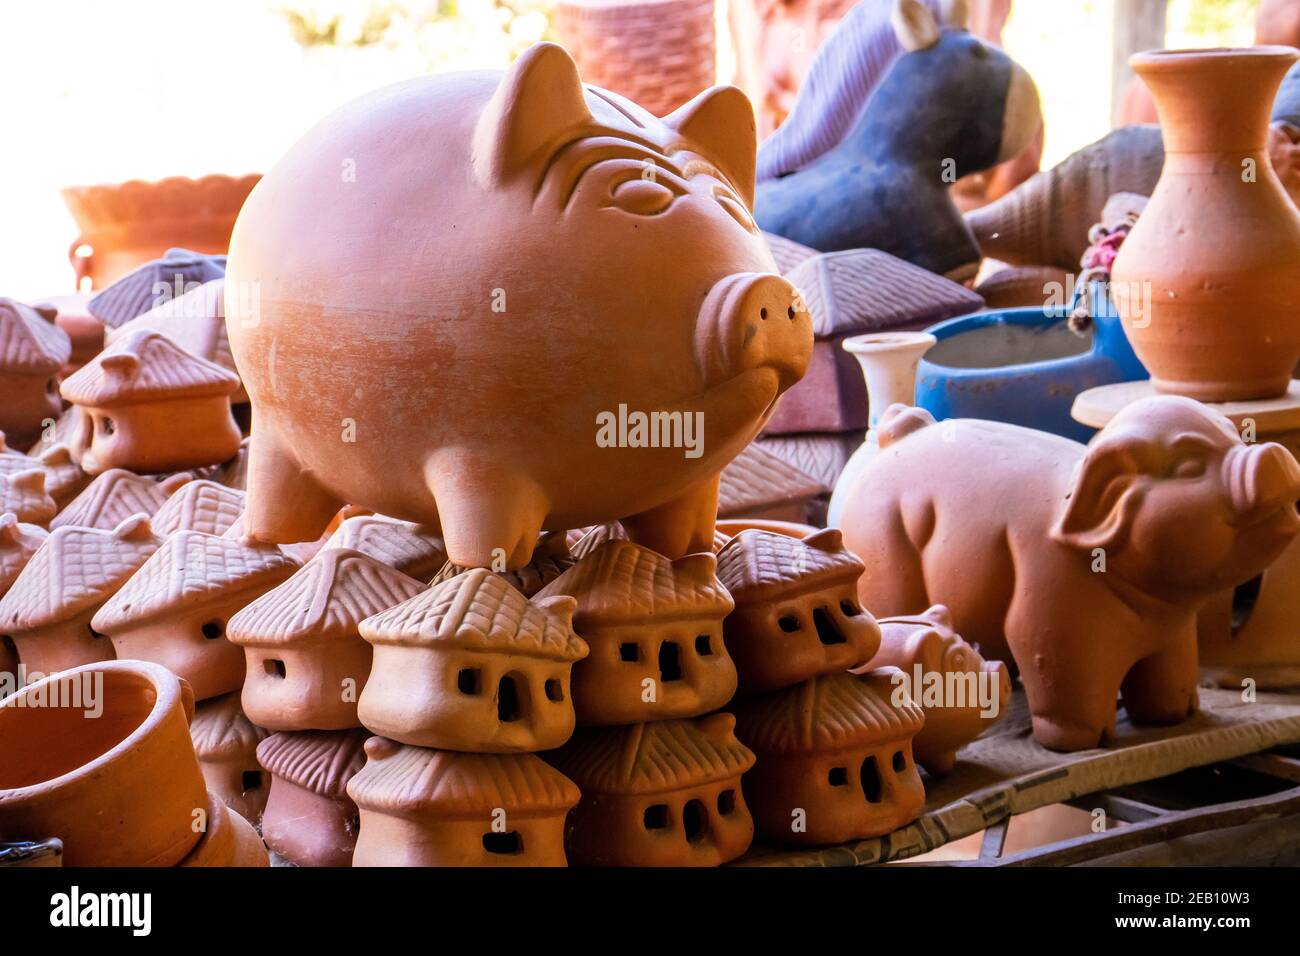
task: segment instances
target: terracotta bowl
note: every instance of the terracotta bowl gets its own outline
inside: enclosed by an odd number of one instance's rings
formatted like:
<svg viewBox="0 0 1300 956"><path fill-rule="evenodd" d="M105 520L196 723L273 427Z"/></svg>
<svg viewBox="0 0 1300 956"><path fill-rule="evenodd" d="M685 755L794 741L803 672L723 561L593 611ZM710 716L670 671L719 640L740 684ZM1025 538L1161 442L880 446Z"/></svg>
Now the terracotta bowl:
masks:
<svg viewBox="0 0 1300 956"><path fill-rule="evenodd" d="M195 699L188 685L161 666L139 661L114 661L84 665L36 681L0 703L0 841L57 837L64 842L64 863L69 866L176 865L199 843L201 833L194 830L195 811L208 808L209 799L188 732ZM100 713L87 694L93 688Z"/></svg>

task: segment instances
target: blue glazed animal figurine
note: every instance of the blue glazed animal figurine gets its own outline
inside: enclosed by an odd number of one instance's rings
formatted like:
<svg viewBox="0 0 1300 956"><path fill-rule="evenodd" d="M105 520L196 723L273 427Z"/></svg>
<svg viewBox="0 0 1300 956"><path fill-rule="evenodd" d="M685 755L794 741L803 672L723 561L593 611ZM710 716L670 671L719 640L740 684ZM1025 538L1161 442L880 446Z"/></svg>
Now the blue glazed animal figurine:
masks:
<svg viewBox="0 0 1300 956"><path fill-rule="evenodd" d="M927 329L939 341L919 363L915 402L938 419L969 418L993 420L1049 432L1086 444L1095 431L1073 420L1069 411L1077 394L1100 385L1148 378L1148 373L1132 349L1103 284L1091 289L1093 338L1090 346L1066 328L1070 308L1015 308L974 313L942 322Z"/></svg>
<svg viewBox="0 0 1300 956"><path fill-rule="evenodd" d="M1027 72L1003 53L964 30L964 3L950 4L949 27L941 29L935 16L921 0L897 0L893 26L906 53L894 63L854 125L839 144L793 172L758 184L756 215L762 229L823 251L873 247L958 281L973 277L980 258L979 248L948 192L950 185L963 175L984 170L1019 153L1042 124L1037 91Z"/></svg>

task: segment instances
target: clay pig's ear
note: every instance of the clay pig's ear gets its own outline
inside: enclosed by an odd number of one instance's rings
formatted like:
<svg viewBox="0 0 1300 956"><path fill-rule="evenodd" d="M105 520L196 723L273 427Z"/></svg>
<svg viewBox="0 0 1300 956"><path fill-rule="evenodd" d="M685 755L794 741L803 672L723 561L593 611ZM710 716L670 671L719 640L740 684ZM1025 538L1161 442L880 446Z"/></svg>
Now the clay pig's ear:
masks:
<svg viewBox="0 0 1300 956"><path fill-rule="evenodd" d="M553 43L540 43L527 50L506 72L478 122L473 143L473 165L476 177L484 188L502 184L524 170L541 167L547 155L556 148L564 135L575 128L588 124L592 120L576 65L564 49Z"/></svg>
<svg viewBox="0 0 1300 956"><path fill-rule="evenodd" d="M967 0L943 0L940 6L942 23L948 28L960 30L968 30L970 21L969 6Z"/></svg>
<svg viewBox="0 0 1300 956"><path fill-rule="evenodd" d="M715 161L738 191L749 209L753 210L756 170L757 134L753 107L745 94L734 86L718 86L702 92L666 117L664 122L700 148L701 152Z"/></svg>
<svg viewBox="0 0 1300 956"><path fill-rule="evenodd" d="M897 0L891 18L896 36L903 48L910 52L925 49L933 45L939 40L940 28L931 10L920 0Z"/></svg>
<svg viewBox="0 0 1300 956"><path fill-rule="evenodd" d="M1051 532L1052 538L1059 543L1081 550L1122 546L1142 497L1142 486L1139 479L1137 463L1125 448L1096 446L1088 451L1076 470L1073 485L1063 513Z"/></svg>

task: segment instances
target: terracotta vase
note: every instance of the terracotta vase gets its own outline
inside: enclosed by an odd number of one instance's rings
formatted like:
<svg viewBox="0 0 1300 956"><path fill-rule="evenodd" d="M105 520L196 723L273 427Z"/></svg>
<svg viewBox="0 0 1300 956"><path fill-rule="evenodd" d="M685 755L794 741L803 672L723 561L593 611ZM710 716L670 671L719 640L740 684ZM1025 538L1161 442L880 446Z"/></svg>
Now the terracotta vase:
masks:
<svg viewBox="0 0 1300 956"><path fill-rule="evenodd" d="M557 867L566 865L564 839L566 814L579 802L580 794L572 782L533 754L467 754L401 745L381 737L372 737L365 743L366 765L348 782L348 794L359 807L361 827L353 857L353 866L528 866Z"/></svg>
<svg viewBox="0 0 1300 956"><path fill-rule="evenodd" d="M573 56L586 81L624 96L658 116L666 115L716 83L714 0L560 0L554 8L553 24L558 41Z"/></svg>
<svg viewBox="0 0 1300 956"><path fill-rule="evenodd" d="M186 684L160 666L135 660L86 665L30 684L0 706L0 734L7 743L0 753L0 841L57 836L64 844L65 863L70 866L169 866L181 862L199 842L202 833L194 828L197 812L209 808L209 796L188 734L194 699Z"/></svg>
<svg viewBox="0 0 1300 956"><path fill-rule="evenodd" d="M1282 446L1271 443L1246 445L1227 418L1190 399L1159 395L1126 406L1087 446L1050 434L998 422L952 418L938 426L926 411L894 405L880 421L881 452L861 475L841 514L845 543L866 565L859 586L860 601L880 618L912 614L937 603L951 609L954 629L988 658L1016 662L1028 698L1035 738L1049 748L1068 751L1093 748L1113 737L1119 694L1132 721L1170 724L1186 719L1197 705L1197 613L1205 600L1262 572L1300 532L1300 466Z"/></svg>
<svg viewBox="0 0 1300 956"><path fill-rule="evenodd" d="M935 336L926 332L893 332L856 336L845 341L842 348L858 360L866 382L868 399L868 428L864 442L850 458L835 484L827 514L827 526L838 527L845 502L856 480L879 451L878 425L880 418L889 407L897 403L910 405L914 403L918 365L923 355L936 341Z"/></svg>
<svg viewBox="0 0 1300 956"><path fill-rule="evenodd" d="M1166 149L1165 166L1152 198L1116 257L1112 273L1112 294L1135 352L1148 368L1156 390L1216 402L1274 397L1285 393L1300 354L1300 329L1291 319L1300 304L1300 216L1273 172L1266 147L1272 99L1284 74L1300 53L1287 47L1260 47L1237 50L1157 51L1135 55L1130 62L1155 95Z"/></svg>
<svg viewBox="0 0 1300 956"><path fill-rule="evenodd" d="M448 558L459 566L516 568L529 562L540 533L620 519L638 541L671 558L711 548L719 472L761 429L778 397L799 379L808 365L812 326L790 282L780 277L751 215L755 153L752 109L732 87L707 90L663 120L614 93L584 87L571 58L555 44L539 44L525 52L505 74L433 75L381 91L321 121L262 181L243 208L232 239L225 306L231 346L254 406L245 527L252 538L275 543L316 540L345 502L428 526L443 537ZM368 344L320 375L320 343L359 337ZM392 255L357 258L355 236L375 229L392 237ZM338 155L353 157L379 194L338 176ZM228 291L247 282L260 290L258 314ZM649 411L669 415L669 438L647 433ZM545 409L545 428L524 425L521 404ZM680 161L685 151L704 157L717 176ZM557 374L538 377L539 353ZM426 409L448 409L430 422Z"/></svg>
<svg viewBox="0 0 1300 956"><path fill-rule="evenodd" d="M161 257L169 249L178 246L204 253L225 253L239 208L261 176L253 175L242 176L211 175L196 179L173 177L154 182L132 180L124 183L66 187L61 194L81 233L68 251L80 287L87 282L93 289L103 288L145 262Z"/></svg>

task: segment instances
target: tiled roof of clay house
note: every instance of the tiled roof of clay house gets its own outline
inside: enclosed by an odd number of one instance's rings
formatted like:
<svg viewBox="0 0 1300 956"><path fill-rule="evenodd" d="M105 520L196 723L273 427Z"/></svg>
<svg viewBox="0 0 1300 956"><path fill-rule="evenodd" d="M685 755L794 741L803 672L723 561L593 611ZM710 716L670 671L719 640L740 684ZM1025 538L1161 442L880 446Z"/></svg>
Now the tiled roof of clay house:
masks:
<svg viewBox="0 0 1300 956"><path fill-rule="evenodd" d="M575 537L575 532L570 532L569 544L571 557L577 562L588 555L607 540L627 540L628 536L626 531L620 523L616 521L579 530Z"/></svg>
<svg viewBox="0 0 1300 956"><path fill-rule="evenodd" d="M242 710L239 691L197 703L190 726L190 732L196 754L200 760L213 761L236 758L245 754L252 754L259 743L269 735L268 731L251 723Z"/></svg>
<svg viewBox="0 0 1300 956"><path fill-rule="evenodd" d="M426 585L367 555L351 549L330 548L321 551L286 580L239 611L228 621L227 634L232 643L253 646L278 645L356 637L362 620L401 603L424 591Z"/></svg>
<svg viewBox="0 0 1300 956"><path fill-rule="evenodd" d="M263 740L257 747L257 760L265 770L295 785L332 799L350 798L346 792L347 783L361 768L365 761L363 745L372 734L364 728L339 731L300 731L275 733Z"/></svg>
<svg viewBox="0 0 1300 956"><path fill-rule="evenodd" d="M51 521L51 528L76 525L81 527L112 528L130 515L140 513L154 515L171 494L191 479L186 474L173 475L159 481L121 469L109 469L99 475Z"/></svg>
<svg viewBox="0 0 1300 956"><path fill-rule="evenodd" d="M504 807L510 816L562 812L576 805L581 797L578 788L563 775L533 754L489 754L461 753L400 745L381 737L373 737L366 743L367 763L348 785L349 795L363 808L396 813L427 813L450 819L472 819L490 822L493 810Z"/></svg>
<svg viewBox="0 0 1300 956"><path fill-rule="evenodd" d="M22 452L9 448L5 439L4 433L0 431L0 475L14 473L39 467L38 460Z"/></svg>
<svg viewBox="0 0 1300 956"><path fill-rule="evenodd" d="M807 499L826 493L830 490L820 482L795 468L773 454L751 443L722 471L719 490L719 517L743 516L776 504Z"/></svg>
<svg viewBox="0 0 1300 956"><path fill-rule="evenodd" d="M194 480L183 485L169 497L155 513L153 524L158 534L167 535L179 530L192 530L220 536L234 524L244 510L245 493L210 480Z"/></svg>
<svg viewBox="0 0 1300 956"><path fill-rule="evenodd" d="M865 569L861 561L843 546L841 532L836 529L826 529L802 540L782 534L750 529L742 532L725 545L718 555L718 576L737 603L766 600L857 581Z"/></svg>
<svg viewBox="0 0 1300 956"><path fill-rule="evenodd" d="M780 274L786 275L802 262L819 254L818 250L782 236L771 233L763 232L763 238L772 254Z"/></svg>
<svg viewBox="0 0 1300 956"><path fill-rule="evenodd" d="M527 597L531 597L573 565L574 561L568 549L567 532L556 532L544 533L535 547L531 560L519 568L495 572ZM430 581L430 586L439 584L469 569L453 564L449 560Z"/></svg>
<svg viewBox="0 0 1300 956"><path fill-rule="evenodd" d="M63 443L57 443L43 450L36 460L46 472L46 489L55 500L67 502L87 487L91 479L72 458L69 447Z"/></svg>
<svg viewBox="0 0 1300 956"><path fill-rule="evenodd" d="M983 309L984 299L960 284L882 251L873 249L855 249L819 254L802 260L787 272L787 277L801 292L812 316L814 335L819 338L902 328L921 328L942 320Z"/></svg>
<svg viewBox="0 0 1300 956"><path fill-rule="evenodd" d="M92 622L96 630L111 633L126 626L144 623L184 606L206 604L217 598L255 588L266 588L284 580L297 569L299 564L274 545L251 547L237 541L199 532L182 530L170 535L118 592L99 609Z"/></svg>
<svg viewBox="0 0 1300 956"><path fill-rule="evenodd" d="M540 592L538 597L568 594L577 598L578 608L575 619L579 627L589 624L614 624L643 621L648 618L667 620L721 617L733 610L734 602L716 577L716 557L710 553L689 555L674 562L654 551L627 540L611 540L603 543Z"/></svg>
<svg viewBox="0 0 1300 956"><path fill-rule="evenodd" d="M883 668L860 677L846 673L825 675L788 689L735 705L738 736L759 753L799 754L868 746L912 738L925 723L922 708L905 698L902 707L895 707L891 700L895 687L890 678L895 669Z"/></svg>
<svg viewBox="0 0 1300 956"><path fill-rule="evenodd" d="M224 306L224 277L206 282L194 289L148 310L115 329L107 330L106 345L110 346L140 330L151 330L161 333L189 353L214 363L238 375L227 335Z"/></svg>
<svg viewBox="0 0 1300 956"><path fill-rule="evenodd" d="M0 631L36 628L66 620L95 607L116 592L162 543L154 534L145 515L138 515L127 519L113 530L69 526L55 529L38 548L0 603Z"/></svg>
<svg viewBox="0 0 1300 956"><path fill-rule="evenodd" d="M160 333L141 329L119 339L63 382L61 392L65 399L78 405L103 407L138 402L225 395L235 392L240 384L238 376L214 363L190 353Z"/></svg>
<svg viewBox="0 0 1300 956"><path fill-rule="evenodd" d="M54 374L58 372L71 356L71 342L66 333L34 308L9 298L0 297L0 371L34 375Z"/></svg>
<svg viewBox="0 0 1300 956"><path fill-rule="evenodd" d="M326 541L324 548L341 548L359 551L412 577L426 579L440 569L447 561L441 538L413 523L379 515L360 515L345 519Z"/></svg>
<svg viewBox="0 0 1300 956"><path fill-rule="evenodd" d="M173 292L179 278L182 289L197 283L207 283L225 275L225 255L209 255L175 247L157 259L144 263L95 294L87 303L88 311L111 329L117 328L159 304L159 286ZM175 216L176 203L195 204L195 189L217 196L219 202L228 202L219 192L229 192L230 176L209 176L197 181L177 176L153 183L132 182L107 188L95 186L72 190L84 215L112 217L111 208L116 204L119 216L126 216L126 204L138 204L139 208L131 208L130 217L133 222L146 221L151 215L165 219Z"/></svg>
<svg viewBox="0 0 1300 956"><path fill-rule="evenodd" d="M736 777L750 769L756 761L753 753L734 735L735 720L730 714L718 713L701 718L667 720L627 726L579 730L564 747L547 753L545 757L567 776L585 793L595 792L623 794L659 793Z"/></svg>
<svg viewBox="0 0 1300 956"><path fill-rule="evenodd" d="M398 605L365 620L359 629L364 639L375 644L425 645L432 644L573 661L587 656L587 645L571 628L572 599L526 599L516 588L489 570L474 567Z"/></svg>
<svg viewBox="0 0 1300 956"><path fill-rule="evenodd" d="M13 513L0 514L0 597L5 594L33 555L47 537L47 531L36 525L19 522Z"/></svg>
<svg viewBox="0 0 1300 956"><path fill-rule="evenodd" d="M45 489L46 472L34 461L31 467L25 470L0 475L0 514L13 513L20 521L45 525L55 516L57 509L55 502Z"/></svg>

